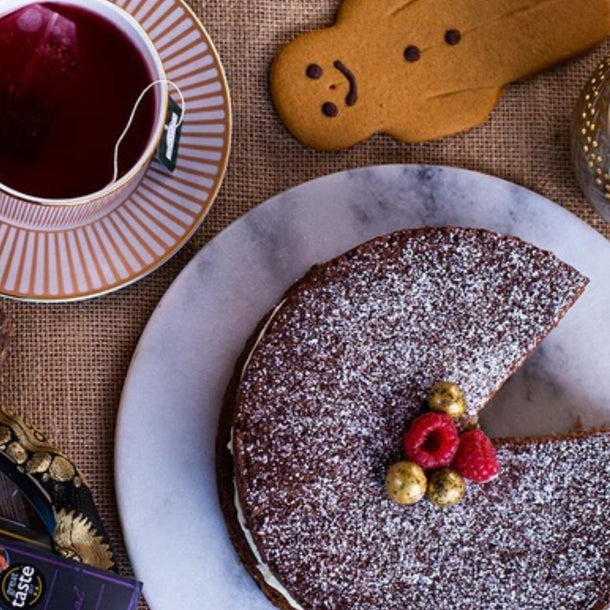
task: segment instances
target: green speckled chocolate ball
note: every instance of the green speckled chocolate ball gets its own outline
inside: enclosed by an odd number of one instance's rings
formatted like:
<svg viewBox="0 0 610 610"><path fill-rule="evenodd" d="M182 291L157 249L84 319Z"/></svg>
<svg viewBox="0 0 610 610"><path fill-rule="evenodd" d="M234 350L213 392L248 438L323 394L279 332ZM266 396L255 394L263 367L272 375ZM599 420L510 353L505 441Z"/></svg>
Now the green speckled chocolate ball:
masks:
<svg viewBox="0 0 610 610"><path fill-rule="evenodd" d="M428 403L431 410L444 413L456 420L466 413L466 402L464 393L458 385L452 382L446 381L441 381L433 386L430 390L428 396Z"/></svg>
<svg viewBox="0 0 610 610"><path fill-rule="evenodd" d="M460 474L456 471L450 468L443 468L431 474L429 478L426 494L427 498L435 505L439 507L446 507L454 505L461 501L466 491L466 483Z"/></svg>
<svg viewBox="0 0 610 610"><path fill-rule="evenodd" d="M392 465L389 469L386 476L385 485L387 491L390 497L398 503L407 505L414 504L422 499L426 492L427 484L426 476L422 468L414 462L406 461L401 461Z"/></svg>

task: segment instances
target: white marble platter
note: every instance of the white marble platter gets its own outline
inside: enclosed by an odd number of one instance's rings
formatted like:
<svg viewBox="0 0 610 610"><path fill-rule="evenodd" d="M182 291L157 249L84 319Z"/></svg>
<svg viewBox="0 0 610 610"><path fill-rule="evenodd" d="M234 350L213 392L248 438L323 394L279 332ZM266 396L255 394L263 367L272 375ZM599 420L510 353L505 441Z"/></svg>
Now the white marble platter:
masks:
<svg viewBox="0 0 610 610"><path fill-rule="evenodd" d="M354 170L324 177L289 190L253 209L214 238L188 265L161 301L139 343L124 388L118 422L116 444L116 475L118 500L128 551L137 575L144 583L145 596L152 610L268 610L272 608L239 563L225 530L216 495L214 447L218 411L234 362L258 320L313 263L324 261L374 236L407 227L452 225L482 227L518 236L553 252L592 279L583 297L486 409L484 426L493 435L561 432L581 423L585 426L610 424L610 244L601 235L561 207L525 189L499 179L459 169L416 166L383 166Z"/></svg>

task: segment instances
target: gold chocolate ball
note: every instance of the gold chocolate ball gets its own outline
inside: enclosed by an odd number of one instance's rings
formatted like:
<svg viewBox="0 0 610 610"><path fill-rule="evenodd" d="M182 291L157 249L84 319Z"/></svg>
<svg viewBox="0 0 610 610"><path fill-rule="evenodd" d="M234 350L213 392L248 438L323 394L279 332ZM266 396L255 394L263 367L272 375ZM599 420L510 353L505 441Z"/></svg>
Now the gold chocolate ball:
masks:
<svg viewBox="0 0 610 610"><path fill-rule="evenodd" d="M401 461L392 465L387 472L385 483L386 490L392 499L401 504L414 504L421 500L426 493L427 483L427 478L422 468L414 462L406 461Z"/></svg>
<svg viewBox="0 0 610 610"><path fill-rule="evenodd" d="M466 402L464 393L460 387L456 384L448 381L441 381L433 386L430 390L428 396L428 403L432 411L445 413L457 421L466 411Z"/></svg>
<svg viewBox="0 0 610 610"><path fill-rule="evenodd" d="M466 484L462 476L456 470L449 468L443 468L433 472L430 476L426 493L427 498L435 505L439 507L446 507L454 505L461 501L466 491Z"/></svg>

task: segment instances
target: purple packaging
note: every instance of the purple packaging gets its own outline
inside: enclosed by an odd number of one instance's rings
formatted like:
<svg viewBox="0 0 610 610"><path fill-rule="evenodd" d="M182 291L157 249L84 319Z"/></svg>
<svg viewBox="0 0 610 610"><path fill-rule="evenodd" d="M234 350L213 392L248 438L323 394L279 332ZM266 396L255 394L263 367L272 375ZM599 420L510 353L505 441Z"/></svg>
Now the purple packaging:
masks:
<svg viewBox="0 0 610 610"><path fill-rule="evenodd" d="M38 608L42 610L136 610L142 585L135 580L121 576L113 572L102 570L55 555L36 545L17 542L11 538L0 534L0 609L6 610Z"/></svg>

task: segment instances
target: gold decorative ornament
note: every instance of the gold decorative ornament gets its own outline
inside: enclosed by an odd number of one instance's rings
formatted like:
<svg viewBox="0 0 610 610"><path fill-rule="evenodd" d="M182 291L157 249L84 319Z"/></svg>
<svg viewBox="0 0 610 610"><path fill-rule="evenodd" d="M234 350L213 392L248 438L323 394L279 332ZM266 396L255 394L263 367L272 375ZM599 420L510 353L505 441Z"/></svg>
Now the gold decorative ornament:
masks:
<svg viewBox="0 0 610 610"><path fill-rule="evenodd" d="M63 482L71 481L76 476L76 470L72 463L62 455L55 455L51 463L49 469L49 475L53 480Z"/></svg>
<svg viewBox="0 0 610 610"><path fill-rule="evenodd" d="M6 446L9 441L11 440L12 436L11 430L9 427L5 426L0 426L0 446Z"/></svg>
<svg viewBox="0 0 610 610"><path fill-rule="evenodd" d="M16 464L23 464L28 474L42 475L43 479L59 482L70 482L78 477L80 483L83 479L82 475L68 458L49 443L42 433L30 426L9 410L2 408L0 412L0 450L4 451Z"/></svg>
<svg viewBox="0 0 610 610"><path fill-rule="evenodd" d="M27 452L21 444L17 442L12 442L7 446L6 451L7 455L17 464L22 465L27 459Z"/></svg>
<svg viewBox="0 0 610 610"><path fill-rule="evenodd" d="M466 413L466 400L463 390L455 383L448 381L441 381L433 386L428 393L428 404L431 410L447 414L456 421Z"/></svg>
<svg viewBox="0 0 610 610"><path fill-rule="evenodd" d="M385 483L386 491L392 499L401 504L409 505L414 504L421 500L426 493L427 483L426 475L421 467L414 462L406 461L401 461L392 465L387 472Z"/></svg>
<svg viewBox="0 0 610 610"><path fill-rule="evenodd" d="M466 484L462 476L456 470L449 468L442 468L432 473L429 478L426 496L432 504L438 507L447 507L452 506L460 502L464 495L466 490Z"/></svg>
<svg viewBox="0 0 610 610"><path fill-rule="evenodd" d="M113 553L106 537L103 526L96 513L90 491L83 476L72 462L46 439L44 435L7 409L0 407L0 449L15 465L17 469L36 481L45 501L51 506L55 520L55 530L51 532L54 548L58 554L103 569L116 569Z"/></svg>
<svg viewBox="0 0 610 610"><path fill-rule="evenodd" d="M28 462L26 466L26 471L29 473L42 473L46 472L49 468L53 459L50 453L47 452L35 453Z"/></svg>
<svg viewBox="0 0 610 610"><path fill-rule="evenodd" d="M0 449L5 450L8 443L12 441L18 442L28 454L33 454L46 451L55 454L59 453L45 438L43 435L31 426L27 424L11 410L1 407L0 410L0 431L9 431L8 435L4 433L0 435Z"/></svg>
<svg viewBox="0 0 610 610"><path fill-rule="evenodd" d="M53 537L53 541L57 552L64 557L75 560L104 569L111 569L114 565L112 552L109 546L97 532L90 520L82 514L75 511L66 511L62 509L55 513L56 527Z"/></svg>

